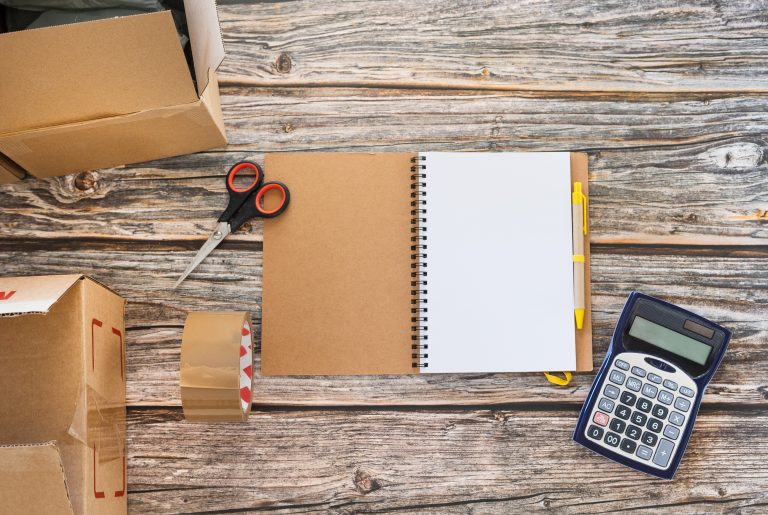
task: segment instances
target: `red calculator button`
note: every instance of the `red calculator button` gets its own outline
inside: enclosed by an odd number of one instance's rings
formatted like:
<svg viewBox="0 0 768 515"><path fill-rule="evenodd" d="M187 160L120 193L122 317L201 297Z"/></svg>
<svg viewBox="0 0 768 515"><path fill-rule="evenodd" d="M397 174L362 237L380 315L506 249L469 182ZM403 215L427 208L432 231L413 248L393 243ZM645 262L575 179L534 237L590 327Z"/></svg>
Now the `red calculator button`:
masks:
<svg viewBox="0 0 768 515"><path fill-rule="evenodd" d="M605 426L607 425L609 420L609 416L607 414L600 412L596 412L593 418L593 421L597 424L601 426Z"/></svg>

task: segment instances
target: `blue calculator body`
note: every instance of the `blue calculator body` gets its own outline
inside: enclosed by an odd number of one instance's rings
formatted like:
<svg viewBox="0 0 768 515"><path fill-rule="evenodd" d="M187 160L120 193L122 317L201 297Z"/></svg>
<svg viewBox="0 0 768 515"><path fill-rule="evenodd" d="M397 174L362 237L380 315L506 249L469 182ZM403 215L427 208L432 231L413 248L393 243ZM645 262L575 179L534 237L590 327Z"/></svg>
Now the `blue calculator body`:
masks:
<svg viewBox="0 0 768 515"><path fill-rule="evenodd" d="M574 441L606 457L642 472L664 479L672 479L678 467L690 437L704 391L721 362L731 336L730 331L689 311L647 295L631 292L615 329L607 354L582 408L573 437Z"/></svg>

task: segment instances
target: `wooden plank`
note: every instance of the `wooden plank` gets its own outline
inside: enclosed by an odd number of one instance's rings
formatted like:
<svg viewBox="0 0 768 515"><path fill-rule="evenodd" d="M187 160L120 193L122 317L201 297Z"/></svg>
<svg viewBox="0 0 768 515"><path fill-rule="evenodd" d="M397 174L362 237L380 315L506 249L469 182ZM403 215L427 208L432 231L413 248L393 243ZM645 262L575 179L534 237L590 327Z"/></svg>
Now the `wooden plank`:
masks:
<svg viewBox="0 0 768 515"><path fill-rule="evenodd" d="M598 456L570 442L578 411L554 412L534 407L529 411L276 411L252 413L246 424L197 424L184 422L179 411L152 410L128 411L128 510L143 513L171 513L276 510L286 513L331 513L412 512L422 508L442 513L508 513L547 509L567 513L588 513L630 510L678 513L762 510L768 500L768 446L751 444L768 438L768 414L762 409L754 412L705 411L697 420L693 436L675 481L663 483Z"/></svg>
<svg viewBox="0 0 768 515"><path fill-rule="evenodd" d="M361 1L325 3L301 0L265 2L219 2L219 14L228 56L220 72L225 81L263 86L288 85L334 85L420 87L521 89L539 91L621 91L630 93L664 91L766 91L768 41L764 2L759 0L717 1L680 1L658 0L643 2L562 3L552 0L531 2L465 1L458 6L443 2Z"/></svg>
<svg viewBox="0 0 768 515"><path fill-rule="evenodd" d="M97 248L0 252L0 264L6 276L84 272L112 287L130 301L127 307L127 397L130 405L179 405L178 370L181 330L188 310L248 310L255 320L257 344L260 332L261 252L236 247L216 250L177 291L170 288L194 252L169 251L148 246L135 249ZM612 329L630 290L637 289L690 308L733 329L734 339L724 362L705 398L706 403L736 402L746 404L764 404L768 396L768 362L765 358L768 324L764 309L768 302L768 254L764 251L732 257L669 252L657 254L665 249L648 249L652 254L597 248L592 260L595 365L599 364L605 353ZM593 374L577 374L572 386L565 388L552 387L540 374L504 374L283 378L257 376L253 400L258 405L481 405L526 402L582 403L591 383ZM260 369L258 352L255 370Z"/></svg>
<svg viewBox="0 0 768 515"><path fill-rule="evenodd" d="M502 91L470 91L433 89L285 88L230 87L223 90L222 102L230 146L240 150L261 151L318 149L370 151L377 150L403 151L424 150L469 151L520 150L570 150L620 148L644 146L677 146L688 143L710 142L738 136L751 137L768 129L765 95L691 95L681 98L669 95L626 99L611 93L576 97L556 94L542 96Z"/></svg>
<svg viewBox="0 0 768 515"><path fill-rule="evenodd" d="M638 148L592 152L590 159L590 221L592 242L609 244L764 245L768 242L768 216L759 217L759 213L768 209L768 191L764 186L768 163L762 156L768 155L768 144L759 137L744 136L725 140L661 148ZM244 158L264 162L262 153L234 150L185 156L121 169L92 172L41 181L31 180L0 187L0 234L6 238L45 240L58 239L187 242L188 249L198 245L208 236L226 203L223 175L233 163ZM254 222L229 237L228 241L261 242L261 222ZM343 129L350 141L358 141L350 128ZM435 148L432 142L423 148Z"/></svg>

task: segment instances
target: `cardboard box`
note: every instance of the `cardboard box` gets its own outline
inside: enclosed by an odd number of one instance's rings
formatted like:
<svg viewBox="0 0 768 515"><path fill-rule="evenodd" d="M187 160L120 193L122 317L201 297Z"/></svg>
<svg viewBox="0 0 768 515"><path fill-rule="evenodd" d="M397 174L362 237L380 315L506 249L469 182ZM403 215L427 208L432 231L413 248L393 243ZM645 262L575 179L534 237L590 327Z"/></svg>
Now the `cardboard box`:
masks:
<svg viewBox="0 0 768 515"><path fill-rule="evenodd" d="M69 513L102 514L127 513L126 495L124 331L124 300L110 290L83 275L0 278L0 414L0 511L4 513Z"/></svg>
<svg viewBox="0 0 768 515"><path fill-rule="evenodd" d="M26 172L36 177L48 177L86 170L116 166L194 152L225 145L226 139L215 72L225 56L214 0L184 0L197 85L193 82L170 11L152 13L0 34L0 184L16 180Z"/></svg>

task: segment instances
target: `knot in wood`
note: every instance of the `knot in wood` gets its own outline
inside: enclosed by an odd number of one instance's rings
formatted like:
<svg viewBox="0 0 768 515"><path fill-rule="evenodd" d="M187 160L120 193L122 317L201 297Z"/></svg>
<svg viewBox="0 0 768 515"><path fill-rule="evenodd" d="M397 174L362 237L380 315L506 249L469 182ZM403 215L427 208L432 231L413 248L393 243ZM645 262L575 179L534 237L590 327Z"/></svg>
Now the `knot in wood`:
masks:
<svg viewBox="0 0 768 515"><path fill-rule="evenodd" d="M96 177L92 172L88 171L89 172L82 172L77 175L74 180L74 185L77 190L83 191L87 191L95 189L96 185Z"/></svg>
<svg viewBox="0 0 768 515"><path fill-rule="evenodd" d="M281 52L277 58L275 65L276 70L280 73L289 73L292 68L292 61L290 57L287 52Z"/></svg>
<svg viewBox="0 0 768 515"><path fill-rule="evenodd" d="M362 494L367 494L381 488L381 485L377 479L372 476L369 472L361 469L357 469L355 474L354 481L355 487L358 492Z"/></svg>

